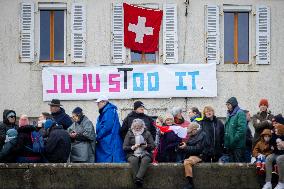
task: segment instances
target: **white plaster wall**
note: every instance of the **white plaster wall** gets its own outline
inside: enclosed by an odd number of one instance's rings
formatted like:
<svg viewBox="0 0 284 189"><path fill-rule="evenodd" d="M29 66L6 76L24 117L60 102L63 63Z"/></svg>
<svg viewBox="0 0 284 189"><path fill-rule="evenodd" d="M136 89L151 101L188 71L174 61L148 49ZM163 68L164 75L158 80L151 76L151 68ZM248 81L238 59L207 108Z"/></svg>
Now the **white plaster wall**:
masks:
<svg viewBox="0 0 284 189"><path fill-rule="evenodd" d="M201 109L206 105L212 105L216 110L217 116L225 117L226 113L225 101L232 96L236 96L242 108L249 109L253 113L257 112L259 98L268 98L270 103L270 108L273 113L284 113L283 101L284 81L283 77L284 43L284 1L279 0L191 0L188 10L189 14L185 17L185 6L182 0L133 0L127 2L136 4L143 3L158 3L161 9L163 3L177 3L178 11L179 63L205 63L204 48L204 5L209 4L219 4L222 10L222 4L252 5L253 14L256 4L265 4L271 7L271 65L255 65L255 60L252 58L255 53L255 16L250 15L251 27L251 50L250 55L252 60L249 65L225 65L221 62L217 67L218 93L218 97L214 98L191 98L153 99L141 99L145 104L150 115L156 115L163 114L169 108L176 106L183 106L185 113L191 106L196 106ZM24 63L19 63L19 46L20 42L19 35L20 0L0 0L0 66L0 111L6 109L14 109L19 114L24 113L32 117L38 116L40 112L49 110L47 103L42 101L41 67L38 63L39 12L35 11L35 34L36 60L34 64ZM87 5L87 42L86 63L77 65L79 66L93 66L111 64L111 12L112 2L121 2L123 1L99 0L83 0ZM72 109L77 106L81 106L89 118L95 122L98 112L96 105L93 101L64 101L63 104L67 113L71 113ZM66 2L68 7L67 16L67 39L66 43L67 47L67 63L63 66L78 66L70 63L70 9L73 1L62 0L52 1L55 2ZM119 107L119 113L122 120L130 110L135 99L128 100L110 100ZM223 16L220 17L221 35L221 49L223 49ZM37 3L42 1L33 0L37 9ZM160 46L162 47L162 38L160 38ZM160 47L160 56L162 51Z"/></svg>

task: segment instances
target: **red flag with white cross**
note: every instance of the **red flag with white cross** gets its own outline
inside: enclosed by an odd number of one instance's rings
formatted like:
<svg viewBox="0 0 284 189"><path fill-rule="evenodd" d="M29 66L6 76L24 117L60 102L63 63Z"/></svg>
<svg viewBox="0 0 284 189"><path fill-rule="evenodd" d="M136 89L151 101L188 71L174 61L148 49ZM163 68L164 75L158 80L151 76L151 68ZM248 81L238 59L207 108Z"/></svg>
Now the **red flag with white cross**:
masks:
<svg viewBox="0 0 284 189"><path fill-rule="evenodd" d="M124 14L124 43L125 47L132 49L130 50L145 52L154 52L158 50L159 36L160 27L163 13L162 10L145 8L127 4L123 2Z"/></svg>

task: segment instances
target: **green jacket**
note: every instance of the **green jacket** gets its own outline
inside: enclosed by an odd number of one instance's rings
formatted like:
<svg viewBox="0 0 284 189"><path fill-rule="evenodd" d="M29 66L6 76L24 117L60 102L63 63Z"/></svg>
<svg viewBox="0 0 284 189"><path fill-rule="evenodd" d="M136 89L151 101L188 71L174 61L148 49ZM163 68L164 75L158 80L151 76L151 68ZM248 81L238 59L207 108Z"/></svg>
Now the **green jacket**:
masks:
<svg viewBox="0 0 284 189"><path fill-rule="evenodd" d="M224 144L225 148L230 149L243 149L245 148L246 140L246 123L247 125L246 117L245 113L238 107L236 107L232 113L227 116L225 124L225 129Z"/></svg>

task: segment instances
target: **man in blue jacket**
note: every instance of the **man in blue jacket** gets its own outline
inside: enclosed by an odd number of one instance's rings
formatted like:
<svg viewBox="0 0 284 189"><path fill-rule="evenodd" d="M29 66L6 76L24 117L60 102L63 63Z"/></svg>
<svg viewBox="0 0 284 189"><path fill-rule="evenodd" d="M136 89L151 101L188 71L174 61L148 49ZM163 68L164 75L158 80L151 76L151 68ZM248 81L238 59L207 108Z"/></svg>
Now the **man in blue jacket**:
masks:
<svg viewBox="0 0 284 189"><path fill-rule="evenodd" d="M120 128L120 124L117 112L117 107L109 102L107 97L102 96L96 101L98 106L100 115L97 120L96 129L97 136L96 141L97 139L96 152L96 157L95 159L97 163L116 163L125 162L125 156L122 145L123 145L122 140L120 136L119 130Z"/></svg>

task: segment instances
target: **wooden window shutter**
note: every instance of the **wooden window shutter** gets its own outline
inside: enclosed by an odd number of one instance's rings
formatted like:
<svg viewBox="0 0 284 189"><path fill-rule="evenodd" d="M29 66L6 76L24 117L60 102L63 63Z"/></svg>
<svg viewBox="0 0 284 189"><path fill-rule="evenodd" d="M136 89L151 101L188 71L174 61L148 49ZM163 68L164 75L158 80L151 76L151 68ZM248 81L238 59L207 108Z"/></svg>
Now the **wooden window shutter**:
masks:
<svg viewBox="0 0 284 189"><path fill-rule="evenodd" d="M115 3L117 4L113 4L112 11L112 62L115 63L125 63L126 61L126 49L124 45L124 23L123 4L121 3Z"/></svg>
<svg viewBox="0 0 284 189"><path fill-rule="evenodd" d="M219 19L219 7L216 5L207 5L205 10L206 14L205 24L206 34L206 60L207 63L212 63L219 64L220 62L220 38Z"/></svg>
<svg viewBox="0 0 284 189"><path fill-rule="evenodd" d="M164 4L163 13L163 63L178 63L178 44L177 25L177 5L175 4Z"/></svg>
<svg viewBox="0 0 284 189"><path fill-rule="evenodd" d="M21 17L20 22L21 26L20 31L20 62L28 63L33 62L34 62L34 4L30 3L22 3L21 6Z"/></svg>
<svg viewBox="0 0 284 189"><path fill-rule="evenodd" d="M256 64L270 64L270 8L266 6L257 6L256 9Z"/></svg>
<svg viewBox="0 0 284 189"><path fill-rule="evenodd" d="M75 3L72 5L71 22L71 62L76 63L81 62L85 62L86 57L86 8L84 4L82 3Z"/></svg>

